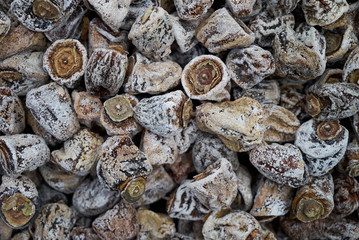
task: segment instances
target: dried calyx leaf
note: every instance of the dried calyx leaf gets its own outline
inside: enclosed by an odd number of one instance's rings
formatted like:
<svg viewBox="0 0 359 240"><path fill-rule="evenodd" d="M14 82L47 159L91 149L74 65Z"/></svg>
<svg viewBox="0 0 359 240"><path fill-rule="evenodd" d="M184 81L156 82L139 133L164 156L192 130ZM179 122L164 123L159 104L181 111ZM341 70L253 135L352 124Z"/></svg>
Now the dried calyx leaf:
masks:
<svg viewBox="0 0 359 240"><path fill-rule="evenodd" d="M119 123L133 116L133 112L132 105L127 97L123 96L116 96L112 98L111 98L104 102L104 109L107 116L113 121L117 123Z"/></svg>
<svg viewBox="0 0 359 240"><path fill-rule="evenodd" d="M344 131L341 125L340 124L339 120L334 120L336 121L321 122L318 126L316 132L320 139L325 140L330 140L335 138Z"/></svg>
<svg viewBox="0 0 359 240"><path fill-rule="evenodd" d="M323 205L321 202L311 198L304 198L300 200L298 204L298 213L297 218L303 221L313 221L318 219L323 215L325 210L324 209Z"/></svg>
<svg viewBox="0 0 359 240"><path fill-rule="evenodd" d="M139 178L131 179L133 180L128 179L120 186L121 192L121 196L128 202L132 203L140 199L143 194L144 194L146 185L146 179L142 177L137 177Z"/></svg>
<svg viewBox="0 0 359 240"><path fill-rule="evenodd" d="M32 10L34 14L38 17L45 19L52 20L59 19L62 15L60 7L54 4L52 1L48 0L35 0L32 5Z"/></svg>
<svg viewBox="0 0 359 240"><path fill-rule="evenodd" d="M17 228L22 226L28 223L34 215L36 211L36 209L35 205L32 201L22 194L20 193L16 193L10 196L5 196L4 200L2 204L1 209L3 215L8 223L13 227Z"/></svg>
<svg viewBox="0 0 359 240"><path fill-rule="evenodd" d="M341 34L332 32L331 31L327 31L324 35L324 36L326 40L326 54L327 56L335 52L340 49L342 42L343 38Z"/></svg>
<svg viewBox="0 0 359 240"><path fill-rule="evenodd" d="M313 117L317 116L321 111L321 104L320 99L313 95L314 94L310 94L306 96L306 112Z"/></svg>

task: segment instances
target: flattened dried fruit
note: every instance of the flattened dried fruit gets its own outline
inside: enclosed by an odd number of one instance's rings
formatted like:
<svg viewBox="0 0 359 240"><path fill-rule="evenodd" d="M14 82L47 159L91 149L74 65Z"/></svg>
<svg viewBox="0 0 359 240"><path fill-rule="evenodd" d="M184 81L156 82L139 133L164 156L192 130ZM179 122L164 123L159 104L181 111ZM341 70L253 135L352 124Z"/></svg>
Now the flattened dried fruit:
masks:
<svg viewBox="0 0 359 240"><path fill-rule="evenodd" d="M261 104L278 104L280 100L280 96L281 92L280 90L278 81L274 80L264 80L253 87L248 89L244 89L236 88L233 89L233 94L234 99L238 99L242 97L247 97L252 98L256 100Z"/></svg>
<svg viewBox="0 0 359 240"><path fill-rule="evenodd" d="M200 130L214 134L217 134L218 136L228 148L234 151L241 152L250 150L262 141L265 128L264 123L262 106L255 100L250 98L243 97L234 101L228 101L216 104L206 103L199 106L196 111L196 119Z"/></svg>
<svg viewBox="0 0 359 240"><path fill-rule="evenodd" d="M67 89L55 83L51 83L29 91L26 98L26 107L30 110L34 117L44 129L56 138L62 141L66 140L75 134L80 128L80 126L75 112L72 107L72 102L69 94Z"/></svg>
<svg viewBox="0 0 359 240"><path fill-rule="evenodd" d="M218 101L229 100L230 96L229 92L231 87L230 78L226 66L221 59L215 56L211 55L202 55L192 59L185 67L182 73L181 82L184 89L186 93L191 99L206 100Z"/></svg>
<svg viewBox="0 0 359 240"><path fill-rule="evenodd" d="M145 13L137 18L135 22L132 26L130 31L128 37L141 53L148 57L155 59L160 59L165 57L171 53L170 47L174 40L173 31L169 18L168 14L163 8L159 7L154 7L152 6L147 9Z"/></svg>
<svg viewBox="0 0 359 240"><path fill-rule="evenodd" d="M214 1L215 0L174 0L174 4L176 8L179 17L184 20L195 20L206 14L207 12L211 7Z"/></svg>
<svg viewBox="0 0 359 240"><path fill-rule="evenodd" d="M312 119L301 125L296 134L295 145L299 147L304 154L308 165L310 174L313 176L322 176L328 172L336 165L337 165L344 155L348 144L349 133L347 129L341 125L338 120L332 121L319 122Z"/></svg>
<svg viewBox="0 0 359 240"><path fill-rule="evenodd" d="M257 169L263 175L276 183L286 185L295 188L299 187L305 184L308 180L308 169L303 159L302 154L299 149L295 145L290 144L281 145L274 143L270 145L264 144L260 145L253 149L249 154L250 161Z"/></svg>
<svg viewBox="0 0 359 240"><path fill-rule="evenodd" d="M232 0L226 0L227 5L233 14L238 17L242 17L247 16L251 14L254 6L256 2L256 0L248 0L244 1Z"/></svg>
<svg viewBox="0 0 359 240"><path fill-rule="evenodd" d="M226 63L227 68L230 76L233 81L241 88L246 89L253 87L267 77L274 73L275 67L274 59L271 53L255 45L253 45L246 48L240 49L234 49L229 52L227 56Z"/></svg>
<svg viewBox="0 0 359 240"><path fill-rule="evenodd" d="M303 222L310 222L318 219L322 219L327 217L332 211L334 207L334 201L333 197L334 191L334 184L332 176L329 174L323 176L314 178L307 184L298 189L295 197L292 204L292 214L299 220Z"/></svg>
<svg viewBox="0 0 359 240"><path fill-rule="evenodd" d="M200 24L196 31L196 36L199 41L212 53L219 53L219 52L237 47L244 47L248 46L254 42L254 35L252 31L239 19L234 19L230 14L226 8L221 8L216 11L207 19Z"/></svg>
<svg viewBox="0 0 359 240"><path fill-rule="evenodd" d="M140 208L137 213L138 213L138 222L140 226L140 230L138 235L138 239L161 239L170 238L174 234L176 230L174 221L167 215L162 213L158 213L142 208Z"/></svg>
<svg viewBox="0 0 359 240"><path fill-rule="evenodd" d="M359 62L359 47L356 47L350 54L347 59L344 66L343 71L343 79L345 82L356 83L358 84L359 82L359 70L358 66Z"/></svg>
<svg viewBox="0 0 359 240"><path fill-rule="evenodd" d="M144 127L154 133L164 137L168 137L176 135L182 131L183 127L187 126L190 117L190 113L192 110L192 105L191 101L187 99L183 92L179 90L171 92L165 94L142 99L134 108L134 117L138 123L139 123Z"/></svg>

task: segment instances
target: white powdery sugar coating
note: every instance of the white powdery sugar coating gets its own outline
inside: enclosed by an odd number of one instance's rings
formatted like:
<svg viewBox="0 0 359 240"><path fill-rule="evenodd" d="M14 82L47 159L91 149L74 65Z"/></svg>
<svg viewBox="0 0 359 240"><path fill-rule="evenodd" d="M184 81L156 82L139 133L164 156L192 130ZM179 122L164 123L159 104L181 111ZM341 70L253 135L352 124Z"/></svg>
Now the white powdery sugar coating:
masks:
<svg viewBox="0 0 359 240"><path fill-rule="evenodd" d="M165 137L175 136L181 132L183 128L181 124L182 112L178 113L181 107L181 105L186 99L186 98L182 91L178 90L177 91L171 92L165 94L143 99L133 108L134 112L134 117L138 123L139 123L145 128L158 135Z"/></svg>
<svg viewBox="0 0 359 240"><path fill-rule="evenodd" d="M307 167L304 161L301 153L299 149L295 146L290 144L281 145L274 143L270 145L260 145L253 149L250 153L250 161L257 169L261 173L266 177L275 182L286 185L296 188L300 186L304 185L307 180Z"/></svg>
<svg viewBox="0 0 359 240"><path fill-rule="evenodd" d="M131 94L147 93L151 94L155 94L164 93L173 88L177 86L180 82L181 77L182 69L178 63L170 61L160 62L140 63L136 62L134 67L124 87L124 91Z"/></svg>
<svg viewBox="0 0 359 240"><path fill-rule="evenodd" d="M256 237L262 231L262 227L259 223L253 216L246 212L237 210L233 210L227 214L221 217L220 211L224 210L219 210L211 213L205 222L203 226L202 233L205 239L206 240L231 239L237 239L242 240L249 239L253 236L250 236L252 232L257 232Z"/></svg>
<svg viewBox="0 0 359 240"><path fill-rule="evenodd" d="M220 8L213 13L207 20L203 21L196 31L196 36L199 41L212 53L218 53L225 50L230 49L237 47L244 47L248 46L254 42L255 38L253 32L239 19L234 19L230 14L226 8Z"/></svg>
<svg viewBox="0 0 359 240"><path fill-rule="evenodd" d="M297 5L300 0L269 0L267 4L267 8L266 10L272 15L276 17L281 17L279 16L285 15L290 13L295 9Z"/></svg>
<svg viewBox="0 0 359 240"><path fill-rule="evenodd" d="M319 123L312 119L301 125L296 134L295 146L298 146L305 155L309 169L310 174L314 176L321 176L329 172L333 167L337 165L344 155L347 147L349 137L349 133L347 129L342 126L344 132L340 134L334 139L330 140L324 140L320 139L316 132L316 129Z"/></svg>
<svg viewBox="0 0 359 240"><path fill-rule="evenodd" d="M227 68L223 61L219 58L213 55L202 55L194 58L187 64L183 70L181 78L181 83L183 87L185 92L191 99L202 100L210 100L220 102L224 100L230 100L230 94L229 92L231 87L230 78ZM197 78L197 74L193 74L194 69L193 68L205 61L210 61L214 65L216 65L219 69L220 73L216 73L222 78L217 81L216 85L207 92L199 94L192 90L195 84L191 80L198 82L200 82L200 79L192 79L193 75Z"/></svg>
<svg viewBox="0 0 359 240"><path fill-rule="evenodd" d="M4 60L0 62L0 69L11 69L15 70L22 75L22 79L18 81L12 81L11 86L8 87L15 92L19 96L25 96L28 91L32 89L40 86L44 84L48 81L49 77L47 73L43 68L43 58L44 52L26 52L24 53L17 54Z"/></svg>
<svg viewBox="0 0 359 240"><path fill-rule="evenodd" d="M272 55L269 51L263 49L255 45L248 46L250 47L239 49L235 49L231 50L227 56L226 63L229 74L234 82L240 87L244 89L250 88L254 86L260 82L265 78L269 76L275 72L275 61Z"/></svg>
<svg viewBox="0 0 359 240"><path fill-rule="evenodd" d="M238 181L238 190L244 202L243 211L248 211L251 207L253 203L253 195L251 185L252 177L249 172L247 168L242 165L241 164L236 172L235 171Z"/></svg>
<svg viewBox="0 0 359 240"><path fill-rule="evenodd" d="M29 178L25 176L21 176L20 178L15 178L4 175L3 177L2 175L2 182L0 186L0 193L11 194L18 192L30 199L34 199L38 197L38 192L35 184Z"/></svg>
<svg viewBox="0 0 359 240"><path fill-rule="evenodd" d="M211 7L214 1L215 0L175 0L173 1L177 11L177 13L181 19L185 20L189 20L192 21L200 18L207 13L207 12Z"/></svg>
<svg viewBox="0 0 359 240"><path fill-rule="evenodd" d="M199 133L199 129L197 123L195 119L191 119L189 122L187 127L184 127L182 131L178 134L174 136L174 139L176 143L178 149L178 153L181 154L182 154L188 151L192 145L196 140L197 137Z"/></svg>
<svg viewBox="0 0 359 240"><path fill-rule="evenodd" d="M169 207L168 211L168 215L173 218L177 218L181 219L194 221L203 219L205 215L211 211L203 205L192 191L191 188L191 180L184 180L178 188L175 193Z"/></svg>
<svg viewBox="0 0 359 240"><path fill-rule="evenodd" d="M349 82L351 76L354 72L355 71L359 69L359 47L357 47L351 52L346 61L343 70L343 79L347 82ZM358 78L357 81L356 83L358 83Z"/></svg>
<svg viewBox="0 0 359 240"><path fill-rule="evenodd" d="M151 132L146 130L142 136L140 149L145 153L148 159L152 166L166 164L171 164L175 162L178 157L178 149L175 142L174 137L162 137Z"/></svg>
<svg viewBox="0 0 359 240"><path fill-rule="evenodd" d="M26 97L26 106L30 110L34 117L44 129L56 138L60 140L65 141L78 131L80 127L76 114L72 108L71 99L67 89L55 83L51 83L29 91Z"/></svg>
<svg viewBox="0 0 359 240"><path fill-rule="evenodd" d="M227 148L225 144L216 136L208 133L200 132L193 146L192 151L192 158L193 164L197 172L200 173L204 171L210 165L217 161L218 159L223 158L227 159L232 165L234 170L238 170L239 164L237 153Z"/></svg>
<svg viewBox="0 0 359 240"><path fill-rule="evenodd" d="M346 13L349 9L349 5L346 0L303 0L302 7L306 21L310 25L316 25L323 26L328 25L336 21Z"/></svg>
<svg viewBox="0 0 359 240"><path fill-rule="evenodd" d="M88 3L94 7L95 11L99 14L101 18L112 30L117 31L118 31L122 24L128 12L130 4L131 4L131 0L120 0L122 1L116 0L88 0Z"/></svg>
<svg viewBox="0 0 359 240"><path fill-rule="evenodd" d="M96 179L90 182L90 180L85 180L76 190L73 195L72 201L74 206L79 212L85 216L94 216L104 212L109 209L113 207L120 199L120 191L112 191L106 188L100 183L98 179Z"/></svg>
<svg viewBox="0 0 359 240"><path fill-rule="evenodd" d="M247 0L243 1L233 0L226 0L227 5L231 11L234 15L242 17L251 14L254 6L256 2L256 0Z"/></svg>
<svg viewBox="0 0 359 240"><path fill-rule="evenodd" d="M217 161L208 167L203 173L196 176L194 178L189 186L191 190L196 196L202 204L212 210L219 209L223 207L229 207L232 203L237 195L237 191L238 181L237 177L233 170L232 165L228 160L222 158Z"/></svg>
<svg viewBox="0 0 359 240"><path fill-rule="evenodd" d="M3 166L3 170L9 175L14 177L19 176L22 172L27 171L32 171L46 163L50 158L50 151L44 140L40 137L36 135L28 134L15 134L17 135L1 136L0 139L0 147L5 150L5 156L7 156L7 152L10 154L8 159L3 159L0 155L0 161Z"/></svg>

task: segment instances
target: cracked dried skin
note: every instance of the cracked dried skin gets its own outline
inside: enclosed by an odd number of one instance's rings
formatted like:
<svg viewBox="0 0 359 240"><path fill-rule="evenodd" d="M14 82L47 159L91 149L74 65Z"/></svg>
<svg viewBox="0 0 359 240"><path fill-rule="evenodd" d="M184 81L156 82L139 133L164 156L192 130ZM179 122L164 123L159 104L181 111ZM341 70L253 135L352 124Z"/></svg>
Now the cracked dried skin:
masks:
<svg viewBox="0 0 359 240"><path fill-rule="evenodd" d="M332 211L334 207L334 201L333 197L334 191L334 184L332 176L328 174L321 177L313 178L307 185L303 186L297 190L296 195L293 201L292 206L292 212L297 219L303 222L309 222L320 219L326 218Z"/></svg>
<svg viewBox="0 0 359 240"><path fill-rule="evenodd" d="M263 110L260 104L255 100L247 97L243 97L234 101L226 101L218 104L206 103L199 106L196 111L196 119L200 130L214 134L217 134L218 136L228 148L234 151L241 152L250 150L262 141L265 128L263 118Z"/></svg>

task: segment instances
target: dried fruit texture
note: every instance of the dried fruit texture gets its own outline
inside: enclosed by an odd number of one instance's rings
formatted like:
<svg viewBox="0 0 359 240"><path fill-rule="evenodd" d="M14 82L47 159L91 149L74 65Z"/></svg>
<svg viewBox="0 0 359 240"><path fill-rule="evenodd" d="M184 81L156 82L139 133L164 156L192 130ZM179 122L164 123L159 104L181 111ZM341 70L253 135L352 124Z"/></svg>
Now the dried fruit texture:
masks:
<svg viewBox="0 0 359 240"><path fill-rule="evenodd" d="M92 132L87 129L82 129L71 138L64 143L64 147L58 150L52 151L51 155L52 155L53 161L64 169L75 174L80 176L84 176L88 174L99 158L99 151L103 142L103 138L97 134Z"/></svg>
<svg viewBox="0 0 359 240"><path fill-rule="evenodd" d="M211 55L202 55L192 59L185 67L182 73L181 82L184 89L186 93L191 99L204 100L210 100L219 102L225 100L229 100L230 96L230 86L231 88L230 79L226 66L221 59L215 56Z"/></svg>
<svg viewBox="0 0 359 240"><path fill-rule="evenodd" d="M36 186L29 178L22 176L18 178L14 178L6 176L2 176L2 182L0 186L0 200L1 210L0 215L4 222L13 229L21 229L27 227L35 215L40 205L40 201L36 187Z"/></svg>
<svg viewBox="0 0 359 240"><path fill-rule="evenodd" d="M6 240L10 240L12 235L13 229L8 226L2 219L1 217L0 219L0 227L1 229L0 234L0 238Z"/></svg>
<svg viewBox="0 0 359 240"><path fill-rule="evenodd" d="M226 8L221 8L216 11L207 19L202 22L199 26L196 31L196 36L199 42L200 42L207 48L209 52L214 53L219 53L219 52L237 47L244 47L248 46L254 42L255 38L253 32L239 19L234 19L230 14Z"/></svg>
<svg viewBox="0 0 359 240"><path fill-rule="evenodd" d="M339 240L342 239L358 239L359 237L359 225L357 220L355 219L348 219L344 218L336 221L331 222L328 224L326 224L324 234L323 233L324 238L329 239Z"/></svg>
<svg viewBox="0 0 359 240"><path fill-rule="evenodd" d="M269 13L275 17L277 17L291 13L296 7L298 3L301 0L271 0L267 2L267 6L266 9Z"/></svg>
<svg viewBox="0 0 359 240"><path fill-rule="evenodd" d="M290 187L285 185L281 185L270 180L265 178L262 178L259 184L257 192L255 197L253 206L250 212L253 216L260 219L265 221L270 220L278 216L282 216L289 212L294 194L294 189Z"/></svg>
<svg viewBox="0 0 359 240"><path fill-rule="evenodd" d="M165 239L168 237L172 236L176 231L175 223L169 216L164 214L151 211L144 208L140 208L137 213L138 213L138 223L140 227L140 230L138 235L138 239L150 239L148 240L157 239Z"/></svg>
<svg viewBox="0 0 359 240"><path fill-rule="evenodd" d="M48 162L48 163L38 168L44 180L49 186L58 191L66 194L70 194L73 193L82 182L85 177L76 175L70 172L64 170L64 169L52 162Z"/></svg>
<svg viewBox="0 0 359 240"><path fill-rule="evenodd" d="M17 135L0 136L0 163L3 170L6 174L14 177L18 176L25 171L33 171L38 167L42 165L50 159L50 151L44 140L40 137L36 135L30 134L15 134Z"/></svg>
<svg viewBox="0 0 359 240"><path fill-rule="evenodd" d="M349 5L346 0L324 0L320 1L312 0L303 0L302 4L302 8L307 23L313 26L315 25L324 26L332 24L337 21L344 16L349 9Z"/></svg>
<svg viewBox="0 0 359 240"><path fill-rule="evenodd" d="M64 141L68 139L76 133L80 128L80 126L75 112L72 107L71 100L70 96L67 89L55 83L51 83L29 91L26 97L26 107L30 110L34 117L44 129L56 138L62 141Z"/></svg>
<svg viewBox="0 0 359 240"><path fill-rule="evenodd" d="M359 47L356 47L350 54L347 59L344 66L343 71L343 80L346 82L354 83L359 84L359 70L358 66L359 62Z"/></svg>
<svg viewBox="0 0 359 240"><path fill-rule="evenodd" d="M162 137L147 130L145 130L142 136L140 149L145 153L148 159L152 166L167 164L171 164L175 162L178 157L178 149L174 137Z"/></svg>
<svg viewBox="0 0 359 240"><path fill-rule="evenodd" d="M11 25L11 21L9 17L2 11L0 11L0 42L2 41L5 36L6 36L10 29Z"/></svg>
<svg viewBox="0 0 359 240"><path fill-rule="evenodd" d="M31 239L31 235L29 231L30 230L24 230L14 235L11 239L12 240L29 240Z"/></svg>
<svg viewBox="0 0 359 240"><path fill-rule="evenodd" d="M172 194L167 204L167 210L168 214L171 218L175 218L194 221L198 220L202 220L210 211L207 207L202 204L197 197L193 192L191 186L192 184L190 180L184 180L178 188Z"/></svg>
<svg viewBox="0 0 359 240"><path fill-rule="evenodd" d="M214 163L207 167L205 171L193 177L190 186L192 192L198 199L202 204L212 210L219 209L223 207L229 207L234 200L237 194L237 190L238 180L236 175L233 170L231 163L227 159L221 158Z"/></svg>
<svg viewBox="0 0 359 240"><path fill-rule="evenodd" d="M288 28L276 34L273 47L276 67L276 75L283 78L288 78L304 82L315 78L323 74L325 70L327 60L325 54L326 44L325 39L314 27L310 27L305 25L301 25L295 31L290 28Z"/></svg>
<svg viewBox="0 0 359 240"><path fill-rule="evenodd" d="M69 239L71 230L74 225L75 221L73 214L72 209L63 203L59 202L60 203L54 203L45 205L42 209L37 217L31 227L33 230L33 236L34 240L40 240Z"/></svg>
<svg viewBox="0 0 359 240"><path fill-rule="evenodd" d="M119 90L123 83L125 76L128 62L127 53L123 50L120 47L118 52L116 49L105 49L102 48L94 50L89 60L85 74L85 83L87 92L94 95L101 97L106 97L113 96L118 93Z"/></svg>
<svg viewBox="0 0 359 240"><path fill-rule="evenodd" d="M143 15L138 16L136 20L132 26L130 31L128 37L140 52L146 56L157 60L165 57L169 55L171 51L170 47L174 40L173 29L169 19L169 15L163 8L150 6Z"/></svg>
<svg viewBox="0 0 359 240"><path fill-rule="evenodd" d="M200 130L214 134L218 136L228 148L234 151L241 152L247 151L253 148L262 141L263 135L265 129L263 115L263 111L261 105L255 100L247 97L243 97L234 101L228 101L216 104L209 103L205 103L196 108L196 119Z"/></svg>
<svg viewBox="0 0 359 240"><path fill-rule="evenodd" d="M41 32L45 32L50 30L61 24L61 22L69 16L75 10L77 6L81 1L79 0L58 0L54 1L44 0L15 0L12 1L10 10L25 27L33 31Z"/></svg>
<svg viewBox="0 0 359 240"><path fill-rule="evenodd" d="M359 144L358 142L355 138L353 141L348 144L344 158L338 163L337 168L339 172L348 174L351 177L358 177L359 175Z"/></svg>
<svg viewBox="0 0 359 240"><path fill-rule="evenodd" d="M171 191L175 186L175 183L171 177L161 165L160 167L154 168L151 174L147 177L146 188L145 192L144 193L138 201L134 203L135 207L140 206L151 204L165 197L165 195Z"/></svg>
<svg viewBox="0 0 359 240"><path fill-rule="evenodd" d="M8 135L21 133L25 127L25 113L21 101L14 91L13 91L8 88L4 87L0 87L0 132Z"/></svg>
<svg viewBox="0 0 359 240"><path fill-rule="evenodd" d="M230 10L235 16L239 17L243 17L247 16L251 14L254 6L256 2L256 0L248 0L244 1L232 0L226 0L227 5Z"/></svg>
<svg viewBox="0 0 359 240"><path fill-rule="evenodd" d="M318 122L312 119L301 125L296 134L295 145L299 147L305 156L309 171L312 176L321 176L327 173L336 165L337 165L344 155L348 144L349 133L347 129L341 125L339 121Z"/></svg>
<svg viewBox="0 0 359 240"><path fill-rule="evenodd" d="M27 109L25 109L27 123L32 129L35 134L41 137L45 140L46 144L51 146L55 146L61 143L61 141L57 139L43 128L39 123L33 116L29 110Z"/></svg>
<svg viewBox="0 0 359 240"><path fill-rule="evenodd" d="M300 126L300 122L296 116L291 112L285 108L277 105L269 104L265 104L261 106L263 106L265 118L265 122L267 129L264 134L263 140L271 142L289 142L295 140L295 135L297 131Z"/></svg>
<svg viewBox="0 0 359 240"><path fill-rule="evenodd" d="M83 181L78 187L74 193L72 198L72 202L74 206L82 215L90 217L91 216L95 216L100 214L106 211L114 206L120 199L120 191L112 191L106 188L100 183L98 179L91 180L93 181L87 180Z"/></svg>
<svg viewBox="0 0 359 240"><path fill-rule="evenodd" d="M9 57L25 51L41 51L46 49L47 45L46 38L43 33L31 31L26 28L21 24L14 28L10 30L8 34L5 36L1 42L2 46L7 46L0 48L0 61Z"/></svg>
<svg viewBox="0 0 359 240"><path fill-rule="evenodd" d="M232 80L241 88L246 89L253 87L267 77L274 73L275 67L274 59L271 53L255 45L248 46L249 47L241 49L235 49L231 50L227 56L226 63L227 68Z"/></svg>
<svg viewBox="0 0 359 240"><path fill-rule="evenodd" d="M326 44L327 42L326 51L327 59L328 63L332 63L340 61L343 61L347 56L357 45L358 40L353 30L353 25L350 24L344 28L337 28L332 31L327 30L324 34L325 39L326 37ZM346 79L346 77L342 78Z"/></svg>
<svg viewBox="0 0 359 240"><path fill-rule="evenodd" d="M205 240L228 239L260 239L261 233L263 231L258 221L251 215L243 211L236 210L222 209L223 210L218 210L211 213L206 220L203 226L202 232Z"/></svg>
<svg viewBox="0 0 359 240"><path fill-rule="evenodd" d="M121 94L123 95L118 95L105 101L104 106L100 113L100 122L102 126L106 129L106 133L110 136L119 135L128 135L132 137L138 133L142 131L142 126L138 123L136 121L133 116L133 107L138 103L138 99L132 95L126 94Z"/></svg>
<svg viewBox="0 0 359 240"><path fill-rule="evenodd" d="M282 229L291 239L296 240L301 240L306 239L310 240L319 239L321 238L325 230L324 231L325 224L323 220L318 220L306 223L307 222L302 222L296 219L292 219L288 216L285 216L280 218L280 225Z"/></svg>
<svg viewBox="0 0 359 240"><path fill-rule="evenodd" d="M190 101L186 97L182 91L178 90L177 91L171 92L165 94L142 99L133 109L134 111L134 117L138 123L140 123L143 127L156 134L165 137L175 136L181 132L184 129L182 128L187 126L190 116L189 114L192 110L192 105Z"/></svg>
<svg viewBox="0 0 359 240"><path fill-rule="evenodd" d="M101 239L128 240L132 239L138 234L139 230L138 216L135 208L130 204L122 200L116 205L105 213L94 220L92 224L92 227L97 234Z"/></svg>
<svg viewBox="0 0 359 240"><path fill-rule="evenodd" d="M211 7L214 1L215 0L174 0L174 4L176 8L178 16L183 20L191 21L199 19L207 13Z"/></svg>
<svg viewBox="0 0 359 240"><path fill-rule="evenodd" d="M252 177L248 170L245 166L241 165L238 168L235 173L237 177L238 181L238 186L237 184L238 192L236 198L232 203L231 208L237 210L241 210L246 211L250 210L251 207L253 203L253 197L251 185L252 179Z"/></svg>
<svg viewBox="0 0 359 240"><path fill-rule="evenodd" d="M169 165L166 166L166 169L170 174L174 181L178 184L180 184L183 180L187 178L190 173L193 172L193 166L192 155L191 150L187 152L179 155L179 156L173 164Z"/></svg>
<svg viewBox="0 0 359 240"><path fill-rule="evenodd" d="M73 101L74 109L76 113L80 123L85 125L90 128L91 127L97 122L99 121L101 111L103 107L101 100L99 98L92 95L86 92L79 92L75 90L74 90L71 95Z"/></svg>
<svg viewBox="0 0 359 240"><path fill-rule="evenodd" d="M342 174L334 178L334 204L335 202L333 213L337 216L344 217L348 216L358 209L359 205L359 184L355 178Z"/></svg>
<svg viewBox="0 0 359 240"><path fill-rule="evenodd" d="M112 190L119 190L120 184L124 182L129 179L148 176L152 172L152 167L149 161L144 153L138 149L138 147L134 144L129 136L123 135L121 136L117 136L109 137L103 144L101 148L99 162L98 160L97 171L98 177L101 183L106 186Z"/></svg>
<svg viewBox="0 0 359 240"><path fill-rule="evenodd" d="M69 88L73 88L79 84L80 77L84 75L85 69L87 62L87 53L86 49L78 40L72 39L62 39L54 42L46 51L43 57L43 64L44 68L49 74L52 80L53 80L59 84L65 86Z"/></svg>
<svg viewBox="0 0 359 240"><path fill-rule="evenodd" d="M333 197L334 191L334 184L332 176L329 174L319 177L312 178L308 184L301 187L297 190L295 198L293 200L291 214L299 220L303 222L311 222L318 219L323 219L329 216L332 211L334 207L334 201Z"/></svg>
<svg viewBox="0 0 359 240"><path fill-rule="evenodd" d="M177 86L180 82L182 72L182 68L176 62L170 61L164 62L152 62L146 63L136 62L133 67L126 83L124 86L124 91L131 94L138 94L142 93L157 94L164 93L173 88Z"/></svg>
<svg viewBox="0 0 359 240"><path fill-rule="evenodd" d="M305 101L306 96L304 92L303 86L299 84L293 84L289 83L287 84L283 84L280 88L280 101L281 101L280 105L285 108L294 113L294 115L298 117L301 120L307 117L308 115L305 111L306 99Z"/></svg>
<svg viewBox="0 0 359 240"><path fill-rule="evenodd" d="M70 15L63 19L60 24L51 30L47 32L45 32L45 35L49 41L54 42L61 39L79 39L82 33L82 20L87 11L88 10L83 1L81 1Z"/></svg>
<svg viewBox="0 0 359 240"><path fill-rule="evenodd" d="M295 146L291 144L280 145L276 143L270 145L264 144L258 146L251 151L249 155L251 163L256 167L259 172L269 179L277 183L289 186L295 188L299 187L303 185L307 182L308 174L308 170L306 165L303 159L302 154L299 149Z"/></svg>
<svg viewBox="0 0 359 240"><path fill-rule="evenodd" d="M247 97L252 98L256 100L261 104L279 104L280 96L281 92L280 90L278 81L274 80L264 80L253 87L249 89L245 89L235 88L234 87L232 96L233 95L234 99L238 99L242 97Z"/></svg>
<svg viewBox="0 0 359 240"><path fill-rule="evenodd" d="M99 236L94 232L92 228L78 227L76 227L71 231L70 236L72 240L100 240Z"/></svg>
<svg viewBox="0 0 359 240"><path fill-rule="evenodd" d="M49 76L43 69L43 52L30 52L32 53L25 52L8 58L0 62L0 86L7 87L11 89L15 93L19 96L26 96L27 92L32 89L40 86L44 84L49 80Z"/></svg>
<svg viewBox="0 0 359 240"><path fill-rule="evenodd" d="M109 46L113 46L117 45L121 46L124 50L128 50L130 43L130 42L127 37L128 33L127 31L119 31L121 32L111 30L101 19L97 18L93 18L89 24L88 35L88 51L89 55L91 55L95 49L102 48L108 48Z"/></svg>
<svg viewBox="0 0 359 240"><path fill-rule="evenodd" d="M181 154L187 152L196 140L197 137L199 133L199 131L197 123L195 120L196 119L193 119L189 120L188 126L184 127L182 131L178 134L174 136L174 139L176 143L178 149L178 153Z"/></svg>
<svg viewBox="0 0 359 240"><path fill-rule="evenodd" d="M194 167L198 173L204 172L207 167L215 162L221 158L225 158L232 164L233 170L238 170L239 164L237 153L227 148L225 144L217 137L214 135L203 132L200 132L193 146L192 151L192 155L193 163Z"/></svg>
<svg viewBox="0 0 359 240"><path fill-rule="evenodd" d="M87 0L87 1L94 9L99 15L104 22L114 31L118 31L122 24L128 12L131 1L132 0L125 0L121 1L113 0L108 1L104 0Z"/></svg>
<svg viewBox="0 0 359 240"><path fill-rule="evenodd" d="M275 17L270 16L268 12L263 12L258 15L250 22L249 27L254 34L256 39L256 43L262 47L272 47L273 41L276 34L279 33L287 28L293 29L295 22L294 16L292 14Z"/></svg>
<svg viewBox="0 0 359 240"><path fill-rule="evenodd" d="M50 187L45 183L42 183L38 188L39 195L42 204L55 203L61 201L62 201L67 204L68 202L67 196L64 194L55 190Z"/></svg>

